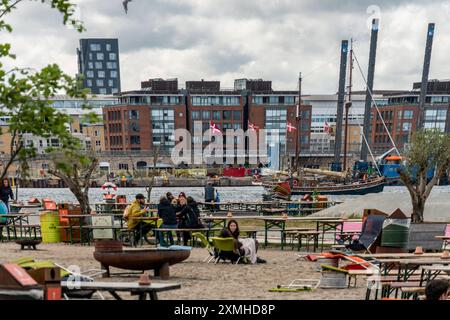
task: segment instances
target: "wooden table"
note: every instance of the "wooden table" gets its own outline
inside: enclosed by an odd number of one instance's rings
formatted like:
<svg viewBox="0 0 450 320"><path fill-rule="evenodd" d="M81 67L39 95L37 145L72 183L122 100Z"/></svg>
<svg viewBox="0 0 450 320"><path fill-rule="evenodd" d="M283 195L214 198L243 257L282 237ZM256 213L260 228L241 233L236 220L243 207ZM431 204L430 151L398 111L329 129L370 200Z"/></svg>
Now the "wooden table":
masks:
<svg viewBox="0 0 450 320"><path fill-rule="evenodd" d="M32 228L34 232L34 237L36 240L37 236L36 231L37 225L29 226L29 218L33 216L38 216L38 214L27 212L23 213L6 214L1 216L7 219L5 226L7 233L7 237L8 241L11 240L10 231L13 232L14 240L18 240L17 233L17 227L20 231L20 238L22 238L24 234L27 235L27 232L31 238ZM27 228L30 230L28 230L22 231Z"/></svg>
<svg viewBox="0 0 450 320"><path fill-rule="evenodd" d="M356 255L358 256L365 259L369 258L376 259L399 259L418 258L437 258L441 256L443 254L439 253L425 253L421 254L407 253L381 253L377 254L360 254Z"/></svg>
<svg viewBox="0 0 450 320"><path fill-rule="evenodd" d="M445 265L432 265L428 266L429 265L421 267L422 271L421 275L420 286L421 286L429 281L434 279L439 276L443 273L450 274L450 267L449 265L443 266Z"/></svg>
<svg viewBox="0 0 450 320"><path fill-rule="evenodd" d="M116 300L123 300L121 296L117 292L129 292L133 295L137 295L139 300L147 300L147 295L149 298L148 300L158 300L157 293L160 292L178 289L180 289L182 285L175 283L153 283L150 285L140 285L136 282L121 283L115 282L79 282L76 289L72 289L74 284L71 282L61 282L61 287L66 289L75 290L73 291L82 290L87 290L106 291L110 293Z"/></svg>

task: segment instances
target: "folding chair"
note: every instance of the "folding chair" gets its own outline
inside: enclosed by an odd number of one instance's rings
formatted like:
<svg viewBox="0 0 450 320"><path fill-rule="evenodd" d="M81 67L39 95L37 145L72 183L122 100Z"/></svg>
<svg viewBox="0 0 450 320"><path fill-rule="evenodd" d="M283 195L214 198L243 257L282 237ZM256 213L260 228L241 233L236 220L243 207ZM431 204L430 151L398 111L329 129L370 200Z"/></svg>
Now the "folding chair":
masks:
<svg viewBox="0 0 450 320"><path fill-rule="evenodd" d="M209 255L202 261L208 263L215 258L214 255L214 248L211 244L207 239L204 234L200 233L201 232L197 232L192 234L193 238L196 238L200 240L202 244L208 252Z"/></svg>
<svg viewBox="0 0 450 320"><path fill-rule="evenodd" d="M214 237L210 239L213 241L213 245L216 251L215 258L215 263L219 262L221 260L225 260L223 261L229 260L233 263L234 261L237 265L242 257L237 253L235 253L234 248L234 243L235 239L231 237L227 238Z"/></svg>

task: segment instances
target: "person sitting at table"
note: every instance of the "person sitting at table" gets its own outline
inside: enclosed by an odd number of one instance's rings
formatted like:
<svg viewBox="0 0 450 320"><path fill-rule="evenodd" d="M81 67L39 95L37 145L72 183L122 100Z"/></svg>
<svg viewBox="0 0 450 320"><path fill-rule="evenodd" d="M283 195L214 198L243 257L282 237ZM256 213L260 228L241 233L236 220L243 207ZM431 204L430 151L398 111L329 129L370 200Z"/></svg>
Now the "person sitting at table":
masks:
<svg viewBox="0 0 450 320"><path fill-rule="evenodd" d="M128 210L128 219L127 221L128 229L136 231L137 235L136 240L135 238L136 243L143 237L148 242L146 235L153 227L152 225L144 221L133 219L135 218L142 217L146 215L149 210L145 206L145 198L143 194L137 194L134 201L131 204Z"/></svg>
<svg viewBox="0 0 450 320"><path fill-rule="evenodd" d="M161 197L157 208L158 210L158 217L162 218L163 222L160 228L171 229L176 229L178 227L176 214L174 208L167 197ZM166 232L157 232L157 240L161 246L167 246L164 235ZM174 243L172 232L167 232L169 240L170 245L173 245Z"/></svg>
<svg viewBox="0 0 450 320"><path fill-rule="evenodd" d="M425 291L426 300L448 300L449 292L449 288L450 284L449 280L445 279L436 279L428 282L426 286Z"/></svg>
<svg viewBox="0 0 450 320"><path fill-rule="evenodd" d="M264 259L258 257L257 254L259 244L257 240L250 238L240 238L240 233L238 223L236 220L230 220L227 225L227 229L230 233L234 239L238 240L238 247L241 253L241 255L246 257L252 263L267 263Z"/></svg>
<svg viewBox="0 0 450 320"><path fill-rule="evenodd" d="M13 191L10 185L9 184L9 180L8 178L4 178L0 187L0 199L6 206L9 212L10 210L8 202L9 202L9 199L14 200L14 196Z"/></svg>
<svg viewBox="0 0 450 320"><path fill-rule="evenodd" d="M200 211L196 202L191 196L186 198L186 203L182 209L177 214L179 221L179 228L184 228L191 229L202 228L203 226L200 220ZM188 241L191 237L189 232L183 232L183 243L186 247Z"/></svg>

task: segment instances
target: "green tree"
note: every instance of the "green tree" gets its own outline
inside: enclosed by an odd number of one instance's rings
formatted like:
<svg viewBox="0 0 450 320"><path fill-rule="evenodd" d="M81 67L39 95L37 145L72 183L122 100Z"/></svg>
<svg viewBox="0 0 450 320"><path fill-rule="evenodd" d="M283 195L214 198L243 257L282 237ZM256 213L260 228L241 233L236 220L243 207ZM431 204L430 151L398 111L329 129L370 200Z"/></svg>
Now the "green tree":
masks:
<svg viewBox="0 0 450 320"><path fill-rule="evenodd" d="M1 179L5 177L10 167L14 162L20 161L26 169L26 161L36 155L36 147L32 145L25 145L24 136L28 134L45 138L54 137L67 146L74 141L70 136L66 126L71 122L71 117L51 107L51 97L59 93L64 93L72 97L86 98L87 91L81 89L78 81L66 74L55 64L51 64L40 70L35 70L15 67L9 70L4 68L6 59L15 59L15 55L11 53L11 43L0 43L0 117L7 120L10 137L10 143L9 157L0 171ZM77 31L82 32L84 28L80 21L72 18L75 11L75 5L68 0L39 0L44 4L48 5L62 14L64 24L73 26ZM5 17L20 4L24 0L0 0L0 34L13 31L13 27L5 21Z"/></svg>
<svg viewBox="0 0 450 320"><path fill-rule="evenodd" d="M425 204L433 188L446 171L450 165L450 135L442 133L437 130L422 130L414 133L410 144L406 149L406 163L403 169L400 170L400 178L407 188L410 194L413 208L413 212L411 218L412 222L420 223L424 221L424 212ZM430 179L427 178L427 173L434 168L434 176Z"/></svg>
<svg viewBox="0 0 450 320"><path fill-rule="evenodd" d="M89 189L98 171L98 159L93 152L85 152L81 146L79 141L72 141L69 147L64 147L60 149L54 149L49 152L52 162L48 171L51 174L63 180L70 190L74 195L79 203L81 208L82 214L90 214Z"/></svg>

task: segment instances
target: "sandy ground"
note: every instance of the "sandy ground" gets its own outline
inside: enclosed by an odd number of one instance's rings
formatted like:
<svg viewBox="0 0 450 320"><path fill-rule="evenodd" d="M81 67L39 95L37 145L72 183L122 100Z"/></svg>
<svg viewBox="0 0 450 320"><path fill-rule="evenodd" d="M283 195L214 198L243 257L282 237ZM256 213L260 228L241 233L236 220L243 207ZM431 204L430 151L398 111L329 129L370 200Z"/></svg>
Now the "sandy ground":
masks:
<svg viewBox="0 0 450 320"><path fill-rule="evenodd" d="M365 277L359 278L356 288L342 289L317 289L312 292L280 293L272 293L267 290L280 285L286 285L295 279L320 279L321 273L316 272L316 263L298 260L297 251L268 249L259 251L259 256L267 260L267 264L245 265L234 265L227 263L209 264L202 262L208 253L204 248L194 248L189 259L170 268L171 278L168 282L176 282L181 284L181 289L160 293L158 298L163 299L189 300L194 299L290 299L298 300L323 299L365 299L366 281ZM40 244L37 251L21 251L16 243L0 243L0 262L4 263L22 257L32 257L36 260L51 260L64 266L77 265L83 270L99 268L99 263L95 261L92 254L95 247L61 244ZM138 275L115 276L105 281L137 281ZM151 279L155 282L165 282L157 278ZM111 272L118 272L123 270L111 269ZM104 293L105 298L111 298L108 293Z"/></svg>

